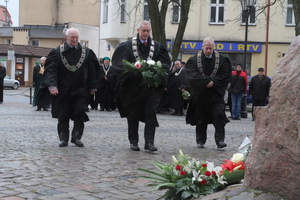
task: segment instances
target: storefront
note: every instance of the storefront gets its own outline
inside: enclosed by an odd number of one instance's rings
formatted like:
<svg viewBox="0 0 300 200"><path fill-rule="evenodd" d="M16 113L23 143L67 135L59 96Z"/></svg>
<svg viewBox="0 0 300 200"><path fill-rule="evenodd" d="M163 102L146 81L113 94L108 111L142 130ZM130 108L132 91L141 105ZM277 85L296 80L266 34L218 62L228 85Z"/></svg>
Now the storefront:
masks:
<svg viewBox="0 0 300 200"><path fill-rule="evenodd" d="M243 65L244 63L244 43L230 42L216 42L215 46L215 50L221 53L229 58L231 62L233 67L235 67L238 63ZM202 42L192 41L183 41L180 50L180 54L177 59L179 59L186 62L188 59L202 49ZM249 76L251 72L251 66L252 60L255 56L255 54L261 54L262 52L262 46L264 46L260 43L248 43L247 46L246 68ZM167 46L168 50L171 50L171 41L167 41Z"/></svg>

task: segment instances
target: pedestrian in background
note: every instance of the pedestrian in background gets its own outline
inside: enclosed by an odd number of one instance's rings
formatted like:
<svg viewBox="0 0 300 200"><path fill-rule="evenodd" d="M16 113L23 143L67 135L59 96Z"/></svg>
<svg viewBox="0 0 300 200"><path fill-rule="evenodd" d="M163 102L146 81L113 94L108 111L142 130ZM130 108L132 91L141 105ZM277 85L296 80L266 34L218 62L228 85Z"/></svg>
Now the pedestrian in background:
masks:
<svg viewBox="0 0 300 200"><path fill-rule="evenodd" d="M100 66L99 71L99 87L97 91L97 95L96 100L97 104L100 103L100 111L104 111L105 110L109 112L111 112L113 104L114 98L114 90L116 78L114 71L114 70L110 64L110 58L108 57L104 57L103 60L103 64Z"/></svg>
<svg viewBox="0 0 300 200"><path fill-rule="evenodd" d="M185 68L186 76L191 92L189 104L186 117L186 124L196 125L196 140L198 148L204 148L207 138L207 128L208 124L213 124L215 128L215 142L218 148L223 148L227 146L225 142L225 126L229 121L226 116L224 108L225 106L224 98L225 90L231 78L231 63L228 58L214 50L215 45L214 38L208 37L203 40L203 51L192 57L188 61Z"/></svg>
<svg viewBox="0 0 300 200"><path fill-rule="evenodd" d="M183 115L184 100L182 94L186 89L187 91L187 83L185 75L185 71L184 67L181 66L181 63L178 59L176 62L175 60L175 65L171 72L169 72L169 80L166 98L167 98L167 103L170 107L171 108L175 110L172 114L173 115L183 116L184 114ZM180 90L178 89L181 88Z"/></svg>
<svg viewBox="0 0 300 200"><path fill-rule="evenodd" d="M4 103L3 102L3 95L4 83L4 79L6 75L6 69L1 62L0 60L0 104Z"/></svg>
<svg viewBox="0 0 300 200"><path fill-rule="evenodd" d="M36 65L33 70L33 79L32 83L34 88L33 105L33 107L37 106L36 112L37 111L41 111L42 108L44 111L48 111L47 106L49 106L50 102L49 90L46 89L48 88L40 88L41 84L42 77L44 73L46 57L41 57L40 62L41 60L41 63Z"/></svg>
<svg viewBox="0 0 300 200"><path fill-rule="evenodd" d="M42 86L48 88L53 96L52 105L52 118L58 118L58 122L57 129L60 141L59 147L64 147L68 146L69 136L69 121L73 119L74 123L71 138L71 143L74 143L78 147L83 147L84 145L81 140L84 129L84 122L90 120L85 112L86 106L87 93L94 94L98 86L98 82L95 68L99 65L97 58L92 50L83 45L78 42L79 38L79 29L71 28L66 31L66 41L55 49L52 50L47 57L45 65L45 71L42 80Z"/></svg>
<svg viewBox="0 0 300 200"><path fill-rule="evenodd" d="M230 91L232 107L232 113L231 111L232 120L241 120L241 105L242 99L247 93L247 88L248 82L247 75L246 73L242 71L242 66L241 64L237 64L236 67L236 69L232 75L232 79L231 77L229 92Z"/></svg>
<svg viewBox="0 0 300 200"><path fill-rule="evenodd" d="M252 96L252 118L253 122L255 120L255 116L253 112L254 106L265 106L266 104L266 102L269 97L269 93L271 85L271 81L269 77L265 75L264 74L264 68L258 68L258 74L252 77L251 81L249 85L249 94L251 98Z"/></svg>
<svg viewBox="0 0 300 200"><path fill-rule="evenodd" d="M118 45L112 57L112 65L116 71L116 75L119 77L117 89L117 104L121 117L126 117L128 125L128 135L131 150L135 151L139 151L140 149L138 145L139 139L139 135L138 131L139 127L139 120L145 123L144 133L145 143L144 150L154 151L158 151L154 144L155 129L158 125L156 114L159 105L162 98L161 97L166 86L162 84L155 88L149 88L141 86L140 85L143 78L141 74L129 72L121 75L124 71L122 60L124 59L132 63L139 61L140 59L145 60L161 61L163 68L167 71L170 67L170 58L167 49L159 43L153 40L150 36L151 30L151 26L150 22L143 20L138 25L137 32L138 32L137 36L129 40ZM161 76L162 82L164 82L163 78Z"/></svg>

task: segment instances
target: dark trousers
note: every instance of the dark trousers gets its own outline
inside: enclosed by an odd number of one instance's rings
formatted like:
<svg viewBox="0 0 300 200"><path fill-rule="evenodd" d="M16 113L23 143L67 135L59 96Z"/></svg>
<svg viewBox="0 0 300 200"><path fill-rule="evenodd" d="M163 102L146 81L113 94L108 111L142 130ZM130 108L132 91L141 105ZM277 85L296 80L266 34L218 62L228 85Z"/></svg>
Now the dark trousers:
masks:
<svg viewBox="0 0 300 200"><path fill-rule="evenodd" d="M85 119L85 108L86 104L85 103L86 97L69 97L61 100L59 107L60 111L60 115L58 119L58 123L57 128L60 141L69 141L69 122L71 118L74 122L71 141L80 140L83 134L84 128L84 121L86 121L89 119Z"/></svg>
<svg viewBox="0 0 300 200"><path fill-rule="evenodd" d="M112 100L100 100L100 108L102 109L111 110L112 106Z"/></svg>
<svg viewBox="0 0 300 200"><path fill-rule="evenodd" d="M142 112L144 122L145 122L144 134L145 144L150 144L148 143L154 144L154 140L156 127L157 125L156 112L161 100L161 95L160 91L156 91L155 94L153 92L149 92L142 95L141 98L136 100L135 102L130 105L126 107L128 127L128 138L131 144L137 144L139 140L139 135L138 130L139 126L139 122L141 119L141 114Z"/></svg>
<svg viewBox="0 0 300 200"><path fill-rule="evenodd" d="M252 102L253 100L252 105L252 117L254 120L255 116L253 112L254 110L254 106L265 106L266 104L266 100L261 100L253 99L252 97Z"/></svg>
<svg viewBox="0 0 300 200"><path fill-rule="evenodd" d="M2 85L0 85L0 102L3 102L3 92L4 86Z"/></svg>
<svg viewBox="0 0 300 200"><path fill-rule="evenodd" d="M196 140L197 144L200 143L205 144L207 139L207 125L209 124L203 123L198 123L196 127ZM216 144L217 144L222 141L224 141L225 137L225 129L223 125L215 125L214 123L215 131L215 140Z"/></svg>

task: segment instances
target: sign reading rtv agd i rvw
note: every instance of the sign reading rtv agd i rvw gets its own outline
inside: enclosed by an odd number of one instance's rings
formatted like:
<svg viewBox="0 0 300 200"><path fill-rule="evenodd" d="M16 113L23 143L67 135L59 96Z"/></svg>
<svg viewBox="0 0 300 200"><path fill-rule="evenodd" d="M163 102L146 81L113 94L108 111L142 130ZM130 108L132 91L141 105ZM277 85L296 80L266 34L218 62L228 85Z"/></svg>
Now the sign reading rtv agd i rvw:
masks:
<svg viewBox="0 0 300 200"><path fill-rule="evenodd" d="M229 52L244 52L244 46L246 46L242 43L233 43L219 42L215 42L215 50ZM187 50L192 51L190 50L197 51L202 49L202 42L187 41L183 41L185 42L182 42L180 50L184 51ZM247 46L247 53L259 53L261 52L262 44L256 43L248 43ZM167 41L167 48L170 49L171 49L171 41Z"/></svg>

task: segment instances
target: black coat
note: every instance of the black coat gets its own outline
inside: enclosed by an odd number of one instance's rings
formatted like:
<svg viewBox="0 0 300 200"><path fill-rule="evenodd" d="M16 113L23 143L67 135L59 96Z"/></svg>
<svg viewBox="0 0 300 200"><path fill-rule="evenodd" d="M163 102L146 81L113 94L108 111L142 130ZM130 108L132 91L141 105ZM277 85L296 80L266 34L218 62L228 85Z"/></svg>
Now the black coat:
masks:
<svg viewBox="0 0 300 200"><path fill-rule="evenodd" d="M132 51L132 41L131 39L127 41L119 44L114 53L112 59L112 65L116 74L117 79L116 98L118 109L120 113L121 117L126 117L128 113L127 114L125 108L137 102L141 102L141 99L150 95L155 96L155 98L161 99L162 90L167 85L162 85L155 89L151 89L146 87L140 86L142 79L142 75L129 72L123 74L124 70L122 61L124 59L134 64L136 61ZM167 49L158 42L154 41L154 54L151 60L157 61L161 61L163 67L167 72L170 65L170 61ZM151 41L152 39L149 37L147 41L148 42L146 48L140 41L137 34L137 43L140 59L147 60L150 51ZM144 109L140 109L136 115L139 116L139 121L144 121Z"/></svg>
<svg viewBox="0 0 300 200"><path fill-rule="evenodd" d="M67 69L63 63L60 54L60 47L56 47L58 48L52 50L47 57L45 65L45 70L42 79L41 87L46 88L50 86L54 86L58 88L59 95L53 97L52 106L52 117L57 118L60 116L59 104L62 99L72 97L77 98L86 99L89 91L93 89L97 89L99 82L97 78L96 72L96 68L99 64L96 56L92 50L86 47L86 55L82 64L80 68L73 72ZM64 52L61 53L66 57L69 64L72 66L77 64L81 56L82 48L78 42L78 49L70 48L66 41L64 44ZM83 109L84 112L80 111L83 116L84 121L89 120ZM74 111L75 114L79 112ZM78 108L74 108L75 110Z"/></svg>
<svg viewBox="0 0 300 200"><path fill-rule="evenodd" d="M2 66L0 66L0 85L3 85L5 76L6 76L6 68Z"/></svg>
<svg viewBox="0 0 300 200"><path fill-rule="evenodd" d="M106 76L105 74L104 66L102 65L100 65L99 72L99 83L100 83L98 88L97 93L100 93L100 99L98 100L113 100L114 97L113 96L116 78L116 74L114 73L114 69L110 66L109 70L107 70L107 75ZM105 75L107 78L107 80L105 79Z"/></svg>
<svg viewBox="0 0 300 200"><path fill-rule="evenodd" d="M268 76L262 75L261 79L260 80L259 75L255 75L257 76L253 76L249 85L249 95L252 95L252 98L255 100L266 100L266 99L269 95L270 88L271 84L270 78Z"/></svg>
<svg viewBox="0 0 300 200"><path fill-rule="evenodd" d="M220 60L218 69L216 75L212 78L206 77L211 75L213 71L215 63L215 51L213 54L211 59L207 59L202 51L201 61L203 69L205 76L202 74L200 74L197 61L197 55L190 58L185 66L186 76L191 92L188 110L187 109L186 122L187 124L196 125L200 123L213 123L213 116L222 115L222 123L225 125L229 121L226 117L224 111L224 98L225 90L230 80L231 76L231 64L228 58L220 54ZM214 86L211 88L205 88L210 81L214 81ZM219 109L212 109L217 107Z"/></svg>

